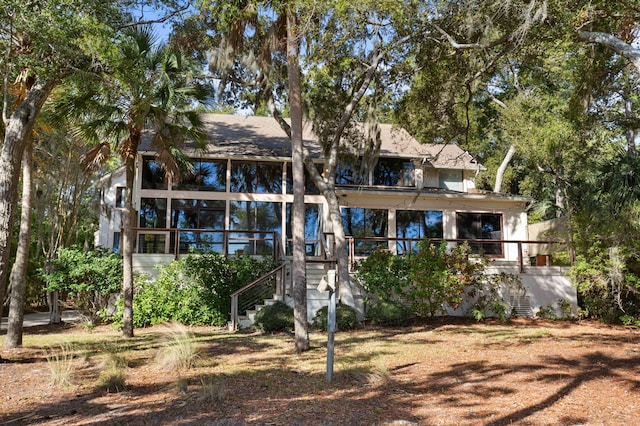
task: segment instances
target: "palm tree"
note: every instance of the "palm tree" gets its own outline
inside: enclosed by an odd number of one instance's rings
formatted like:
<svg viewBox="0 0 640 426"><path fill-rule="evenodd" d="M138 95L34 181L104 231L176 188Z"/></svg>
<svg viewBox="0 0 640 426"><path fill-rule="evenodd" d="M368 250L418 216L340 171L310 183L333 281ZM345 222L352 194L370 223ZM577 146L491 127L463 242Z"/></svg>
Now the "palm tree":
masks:
<svg viewBox="0 0 640 426"><path fill-rule="evenodd" d="M70 114L85 117L78 130L87 139L98 144L87 154L86 161L90 167L100 165L110 154L112 146L116 148L124 166L126 179L126 197L123 215L122 247L123 263L123 281L122 292L124 304L123 323L123 337L133 337L133 280L132 257L135 242L133 228L136 221L132 200L136 156L143 137L149 137L153 146L157 149L157 158L163 166L169 179L179 179L181 164L186 164L185 157L179 149L180 142L189 138L199 143L203 141L202 124L198 114L193 109L195 103L204 103L208 94L205 87L195 82L194 77L199 71L198 65L184 55L164 45L156 46L155 39L149 27L133 27L125 31L118 45L118 51L106 73L92 89L87 91L70 90L62 96L58 104Z"/></svg>

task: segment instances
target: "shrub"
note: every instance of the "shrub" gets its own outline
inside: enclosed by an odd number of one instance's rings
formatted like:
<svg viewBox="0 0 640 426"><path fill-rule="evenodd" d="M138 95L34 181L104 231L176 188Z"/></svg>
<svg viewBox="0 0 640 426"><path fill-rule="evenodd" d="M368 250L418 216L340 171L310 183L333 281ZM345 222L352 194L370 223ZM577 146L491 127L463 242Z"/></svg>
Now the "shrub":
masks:
<svg viewBox="0 0 640 426"><path fill-rule="evenodd" d="M73 300L77 308L87 311L93 319L99 310L106 308L109 296L113 293L119 292L122 281L122 260L120 255L104 249L86 250L76 247L58 249L57 258L52 261L53 272L46 273L41 270L41 276L48 284L47 291L56 291L68 293Z"/></svg>
<svg viewBox="0 0 640 426"><path fill-rule="evenodd" d="M55 386L68 387L72 385L72 377L75 370L75 361L74 350L71 345L60 345L59 349L51 349L50 353L47 357L47 362L51 375L51 384Z"/></svg>
<svg viewBox="0 0 640 426"><path fill-rule="evenodd" d="M367 317L373 325L390 326L401 326L406 325L411 315L411 310L402 303L398 301L386 301L382 300L376 302L370 306L367 311Z"/></svg>
<svg viewBox="0 0 640 426"><path fill-rule="evenodd" d="M197 255L191 255L160 268L157 278L153 280L143 278L138 280L135 286L133 313L134 327L142 327L171 321L175 321L187 325L206 325L223 326L229 321L231 294L275 267L273 261L268 258L260 260L248 256L227 258L214 252ZM118 313L113 317L117 321L121 316L121 304Z"/></svg>
<svg viewBox="0 0 640 426"><path fill-rule="evenodd" d="M124 390L126 387L126 382L124 372L125 366L116 358L108 357L103 369L100 372L97 383L97 389L109 393L117 393Z"/></svg>
<svg viewBox="0 0 640 426"><path fill-rule="evenodd" d="M294 313L293 308L280 301L278 301L272 305L268 305L256 313L255 320L255 327L264 332L292 331L294 327Z"/></svg>
<svg viewBox="0 0 640 426"><path fill-rule="evenodd" d="M164 335L162 339L163 344L156 356L156 361L160 370L167 372L175 372L179 378L181 372L189 369L193 367L199 355L199 349L195 340L195 336L183 325L179 323L173 322L165 325Z"/></svg>
<svg viewBox="0 0 640 426"><path fill-rule="evenodd" d="M342 304L338 304L336 307L336 330L347 331L356 329L359 327L359 323L356 310L350 306ZM328 307L325 306L317 311L312 321L312 327L318 330L326 331L328 326Z"/></svg>
<svg viewBox="0 0 640 426"><path fill-rule="evenodd" d="M395 297L401 297L405 294L407 286L409 283L408 266L407 257L393 255L389 250L377 248L367 257L356 264L356 271L355 276L358 281L367 292L375 296L379 300L391 300Z"/></svg>
<svg viewBox="0 0 640 426"><path fill-rule="evenodd" d="M499 274L485 275L484 278L475 283L475 285L468 287L465 292L467 298L471 301L471 305L465 313L479 321L491 314L502 321L506 321L508 312L508 304L505 302L500 293L503 286L507 286L509 290L516 289L523 292L524 288L518 276L504 273ZM511 316L517 316L517 312L512 308Z"/></svg>
<svg viewBox="0 0 640 426"><path fill-rule="evenodd" d="M536 317L543 319L549 319L553 320L557 319L557 317L555 309L552 305L548 305L545 307L541 306L537 312Z"/></svg>
<svg viewBox="0 0 640 426"><path fill-rule="evenodd" d="M586 253L578 256L571 269L570 274L580 296L582 308L581 313L608 323L621 322L629 322L632 317L640 321L640 264L638 264L637 249L615 250L605 246L604 242L596 242L589 247Z"/></svg>

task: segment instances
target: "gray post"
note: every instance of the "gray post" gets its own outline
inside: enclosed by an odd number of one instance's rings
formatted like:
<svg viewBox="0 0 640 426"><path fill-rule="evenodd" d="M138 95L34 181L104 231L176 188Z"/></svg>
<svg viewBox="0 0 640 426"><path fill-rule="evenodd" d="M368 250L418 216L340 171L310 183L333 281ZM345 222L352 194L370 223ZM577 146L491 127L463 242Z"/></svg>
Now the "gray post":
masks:
<svg viewBox="0 0 640 426"><path fill-rule="evenodd" d="M328 330L327 353L326 382L328 383L332 381L333 376L334 354L334 342L336 326L336 296L335 285L336 279L335 270L330 270L328 273L328 278L330 290L329 293L328 318L328 325L327 330Z"/></svg>

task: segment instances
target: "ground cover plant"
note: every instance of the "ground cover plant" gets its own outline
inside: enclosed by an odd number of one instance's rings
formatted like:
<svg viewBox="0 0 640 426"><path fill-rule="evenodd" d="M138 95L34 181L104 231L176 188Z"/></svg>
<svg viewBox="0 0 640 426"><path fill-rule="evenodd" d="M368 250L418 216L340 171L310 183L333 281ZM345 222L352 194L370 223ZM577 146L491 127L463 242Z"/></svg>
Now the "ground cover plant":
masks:
<svg viewBox="0 0 640 426"><path fill-rule="evenodd" d="M443 317L399 328L368 327L336 334L335 373L333 383L325 383L326 333L312 332L310 351L296 355L290 333L235 333L209 327L191 327L178 333L198 350L187 366L159 364L158 357L177 330L160 325L137 331L135 338L123 340L111 326L99 326L90 332L81 327L62 326L25 329L24 349L2 350L0 424L66 425L209 424L232 425L254 424L355 425L414 424L462 425L635 424L640 414L640 330L591 322L518 319L506 322ZM74 367L68 384L53 384L47 362L56 352ZM123 380L108 390L100 379L117 358Z"/></svg>

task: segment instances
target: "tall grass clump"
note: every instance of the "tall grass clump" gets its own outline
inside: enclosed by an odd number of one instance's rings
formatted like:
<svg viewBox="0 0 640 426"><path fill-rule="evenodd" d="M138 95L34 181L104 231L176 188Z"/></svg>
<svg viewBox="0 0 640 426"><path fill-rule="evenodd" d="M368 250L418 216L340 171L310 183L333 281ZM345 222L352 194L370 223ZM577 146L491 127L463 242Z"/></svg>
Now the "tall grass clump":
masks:
<svg viewBox="0 0 640 426"><path fill-rule="evenodd" d="M100 372L97 384L97 388L108 393L117 393L124 390L126 386L125 374L126 362L123 357L116 356L109 354Z"/></svg>
<svg viewBox="0 0 640 426"><path fill-rule="evenodd" d="M72 379L74 370L74 348L70 345L62 345L61 343L59 350L56 348L51 348L47 357L47 362L51 375L51 384L55 386L64 387L70 387L73 383Z"/></svg>
<svg viewBox="0 0 640 426"><path fill-rule="evenodd" d="M163 346L156 355L156 361L159 369L168 372L175 371L179 377L181 371L187 370L193 367L199 356L199 351L198 346L192 333L182 324L176 322L166 323L164 336L161 343Z"/></svg>

